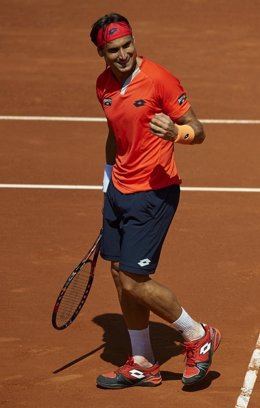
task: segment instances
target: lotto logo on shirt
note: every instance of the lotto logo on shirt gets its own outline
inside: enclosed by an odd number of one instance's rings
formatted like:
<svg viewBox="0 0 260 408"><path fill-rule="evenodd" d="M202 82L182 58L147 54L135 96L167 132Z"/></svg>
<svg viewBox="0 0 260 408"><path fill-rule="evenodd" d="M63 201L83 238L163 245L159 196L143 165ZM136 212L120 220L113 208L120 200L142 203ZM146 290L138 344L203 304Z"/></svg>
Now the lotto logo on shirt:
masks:
<svg viewBox="0 0 260 408"><path fill-rule="evenodd" d="M145 105L146 101L142 99L138 100L137 100L132 104L136 107L140 107Z"/></svg>

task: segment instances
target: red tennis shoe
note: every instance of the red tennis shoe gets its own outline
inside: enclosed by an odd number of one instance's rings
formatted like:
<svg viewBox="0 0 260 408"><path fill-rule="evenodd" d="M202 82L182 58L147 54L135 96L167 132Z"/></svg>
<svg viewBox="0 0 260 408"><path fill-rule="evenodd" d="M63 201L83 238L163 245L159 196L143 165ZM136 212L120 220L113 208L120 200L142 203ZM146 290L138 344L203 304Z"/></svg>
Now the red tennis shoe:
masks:
<svg viewBox="0 0 260 408"><path fill-rule="evenodd" d="M220 343L221 339L221 334L217 329L204 324L202 324L205 331L205 336L201 339L194 341L188 342L184 342L184 346L185 348L184 353L186 357L186 366L183 374L182 381L185 385L192 385L205 378L206 375L212 362L212 358L213 354L217 349Z"/></svg>
<svg viewBox="0 0 260 408"><path fill-rule="evenodd" d="M154 387L160 385L162 381L160 370L158 363L156 363L151 367L148 368L140 366L134 362L134 358L130 357L125 364L114 372L106 374L100 375L97 378L97 385L102 388L117 389L135 386L150 387Z"/></svg>

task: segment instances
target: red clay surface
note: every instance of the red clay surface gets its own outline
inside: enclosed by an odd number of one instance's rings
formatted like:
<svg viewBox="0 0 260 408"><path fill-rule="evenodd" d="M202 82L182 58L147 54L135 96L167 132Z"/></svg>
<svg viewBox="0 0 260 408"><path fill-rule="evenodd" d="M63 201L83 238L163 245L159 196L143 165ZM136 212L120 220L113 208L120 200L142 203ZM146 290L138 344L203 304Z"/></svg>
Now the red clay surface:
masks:
<svg viewBox="0 0 260 408"><path fill-rule="evenodd" d="M164 381L160 387L150 390L134 388L110 392L95 388L95 376L123 363L129 351L129 344L109 272L109 265L100 259L91 294L82 312L70 328L59 333L51 327L52 308L63 281L96 237L101 221L102 193L98 191L0 189L1 211L1 332L0 336L1 362L0 406L10 408L129 407L234 408L259 332L259 289L260 285L259 222L260 194L255 193L183 192L179 209L166 241L156 279L174 289L186 309L197 319L214 325L222 331L223 340L206 381L194 390L184 390L180 380L184 362L177 336L166 323L152 314L151 331L155 352L160 362ZM158 4L153 1L126 2L124 6L118 1L97 2L54 0L2 0L0 17L1 34L0 53L0 115L91 116L103 116L95 95L95 79L104 66L88 39L90 26L99 16L114 10L128 16L134 28L139 53L169 68L183 83L198 117L212 119L259 119L260 88L259 83L259 2L189 0L182 2L164 0ZM0 183L67 184L100 185L103 171L106 123L76 123L0 121ZM176 146L177 164L185 186L244 187L259 187L259 154L260 148L259 125L218 125L206 124L207 140L201 147ZM260 408L260 386L258 378L248 408Z"/></svg>

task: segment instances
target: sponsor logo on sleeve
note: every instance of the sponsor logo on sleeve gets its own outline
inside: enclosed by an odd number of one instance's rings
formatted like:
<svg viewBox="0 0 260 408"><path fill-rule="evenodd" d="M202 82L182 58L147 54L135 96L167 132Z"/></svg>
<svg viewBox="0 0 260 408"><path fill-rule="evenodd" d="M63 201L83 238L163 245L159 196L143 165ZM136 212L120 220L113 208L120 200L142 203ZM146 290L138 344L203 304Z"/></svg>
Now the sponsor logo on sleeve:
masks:
<svg viewBox="0 0 260 408"><path fill-rule="evenodd" d="M104 98L103 101L103 105L107 106L111 106L112 104L112 99L110 98Z"/></svg>
<svg viewBox="0 0 260 408"><path fill-rule="evenodd" d="M187 97L187 95L186 94L182 94L178 99L178 103L180 106L186 101Z"/></svg>

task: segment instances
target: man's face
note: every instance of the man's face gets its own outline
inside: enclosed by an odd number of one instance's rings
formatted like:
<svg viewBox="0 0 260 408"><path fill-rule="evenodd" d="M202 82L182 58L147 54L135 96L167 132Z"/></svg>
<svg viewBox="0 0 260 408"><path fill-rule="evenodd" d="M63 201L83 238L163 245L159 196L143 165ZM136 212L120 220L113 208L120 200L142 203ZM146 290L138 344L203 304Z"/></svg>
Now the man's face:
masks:
<svg viewBox="0 0 260 408"><path fill-rule="evenodd" d="M135 68L136 64L136 60L137 54L135 46L133 37L129 36L125 36L112 41L105 45L98 51L100 56L104 57L106 64L111 67L111 69L116 77L121 81L127 78L132 73Z"/></svg>

